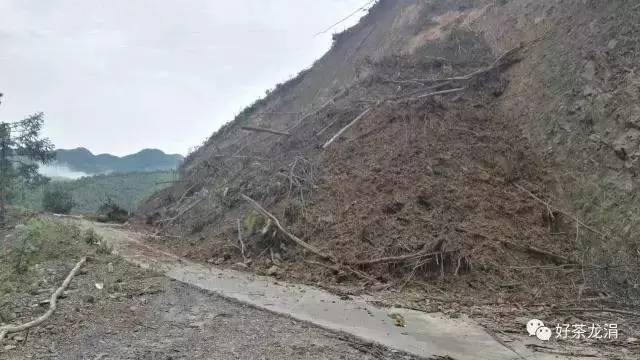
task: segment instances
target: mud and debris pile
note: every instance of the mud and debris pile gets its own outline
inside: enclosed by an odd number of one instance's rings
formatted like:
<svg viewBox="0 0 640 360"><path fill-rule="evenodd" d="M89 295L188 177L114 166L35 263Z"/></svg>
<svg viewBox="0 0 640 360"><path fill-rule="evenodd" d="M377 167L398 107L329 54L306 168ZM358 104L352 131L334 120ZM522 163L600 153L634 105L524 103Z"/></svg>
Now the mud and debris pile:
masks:
<svg viewBox="0 0 640 360"><path fill-rule="evenodd" d="M140 223L167 237L150 239L193 259L336 288L344 284L371 290L428 293L435 289L452 297L483 299L497 304L630 298L637 290L638 241L633 237L640 204L636 196L636 150L640 142L634 120L640 116L637 50L640 28L640 8L628 2L512 0L508 1L380 0L357 26L337 36L331 51L309 68L245 110L188 157L180 172L184 181L154 195L140 209ZM298 245L290 235L317 250L321 256ZM246 198L259 203L273 218L258 210Z"/></svg>

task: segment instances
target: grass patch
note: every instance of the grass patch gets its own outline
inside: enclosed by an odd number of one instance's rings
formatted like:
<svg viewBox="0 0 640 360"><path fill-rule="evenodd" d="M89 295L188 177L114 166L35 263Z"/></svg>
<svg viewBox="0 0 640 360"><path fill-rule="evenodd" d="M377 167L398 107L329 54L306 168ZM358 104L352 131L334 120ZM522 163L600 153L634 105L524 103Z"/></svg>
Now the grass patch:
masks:
<svg viewBox="0 0 640 360"><path fill-rule="evenodd" d="M54 262L61 260L75 259L83 256L90 251L90 247L84 242L82 232L78 226L46 219L35 218L28 220L25 224L19 225L4 240L4 245L0 253L0 297L8 293L14 292L21 287L38 281L36 267L45 261Z"/></svg>
<svg viewBox="0 0 640 360"><path fill-rule="evenodd" d="M265 226L266 222L262 215L254 211L249 211L246 215L243 220L243 226L244 234L247 236L253 235L257 233Z"/></svg>

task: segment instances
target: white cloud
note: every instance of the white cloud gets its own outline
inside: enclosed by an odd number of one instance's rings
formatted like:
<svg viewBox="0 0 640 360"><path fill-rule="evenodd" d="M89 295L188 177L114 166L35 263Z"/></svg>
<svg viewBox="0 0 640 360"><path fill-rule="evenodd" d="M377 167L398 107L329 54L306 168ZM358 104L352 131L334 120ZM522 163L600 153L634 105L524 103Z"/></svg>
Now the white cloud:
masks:
<svg viewBox="0 0 640 360"><path fill-rule="evenodd" d="M86 173L72 170L66 166L61 165L57 165L41 165L39 169L39 173L45 176L55 178L78 179L82 177L92 176Z"/></svg>

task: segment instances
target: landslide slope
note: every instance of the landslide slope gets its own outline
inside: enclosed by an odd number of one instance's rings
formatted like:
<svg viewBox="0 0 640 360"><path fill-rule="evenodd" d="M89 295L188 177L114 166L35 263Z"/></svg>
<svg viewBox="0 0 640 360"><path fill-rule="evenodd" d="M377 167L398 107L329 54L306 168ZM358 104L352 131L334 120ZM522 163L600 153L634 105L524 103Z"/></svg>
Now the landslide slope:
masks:
<svg viewBox="0 0 640 360"><path fill-rule="evenodd" d="M638 239L637 159L640 155L640 79L637 74L640 31L640 8L629 1L556 0L380 0L358 25L336 36L332 49L312 66L249 107L185 159L180 171L184 181L154 195L140 209L144 221L162 234L187 236L188 242L167 237L165 244L195 259L229 265L244 261L251 270L327 285L350 281L377 288L392 287L399 290L437 284L439 290L458 296L484 297L488 300L538 303L597 296L630 298L637 287ZM299 247L242 196L255 200L275 216L286 229L327 256L325 260ZM250 131L245 126L275 130L289 135Z"/></svg>

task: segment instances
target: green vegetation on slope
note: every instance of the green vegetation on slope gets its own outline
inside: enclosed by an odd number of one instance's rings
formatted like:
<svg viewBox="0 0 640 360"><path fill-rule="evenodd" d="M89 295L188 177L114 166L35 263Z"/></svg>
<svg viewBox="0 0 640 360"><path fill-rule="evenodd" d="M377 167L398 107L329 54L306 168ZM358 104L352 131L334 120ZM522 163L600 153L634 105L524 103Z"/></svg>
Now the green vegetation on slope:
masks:
<svg viewBox="0 0 640 360"><path fill-rule="evenodd" d="M71 212L78 214L94 214L103 204L109 200L123 208L129 211L134 211L139 202L159 190L169 185L171 181L176 180L177 176L174 171L158 171L150 172L119 173L86 177L77 180L69 181L54 180L50 184L34 189L22 188L14 198L14 205L20 206L38 211L43 210L43 192L53 189L72 194L74 205Z"/></svg>
<svg viewBox="0 0 640 360"><path fill-rule="evenodd" d="M38 284L38 275L33 266L44 261L66 261L70 258L79 257L79 253L84 246L83 235L80 229L76 226L44 219L32 218L23 225L18 225L17 232L6 234L7 246L0 253L0 297L15 291L21 286L34 283ZM7 316L0 312L0 322Z"/></svg>

